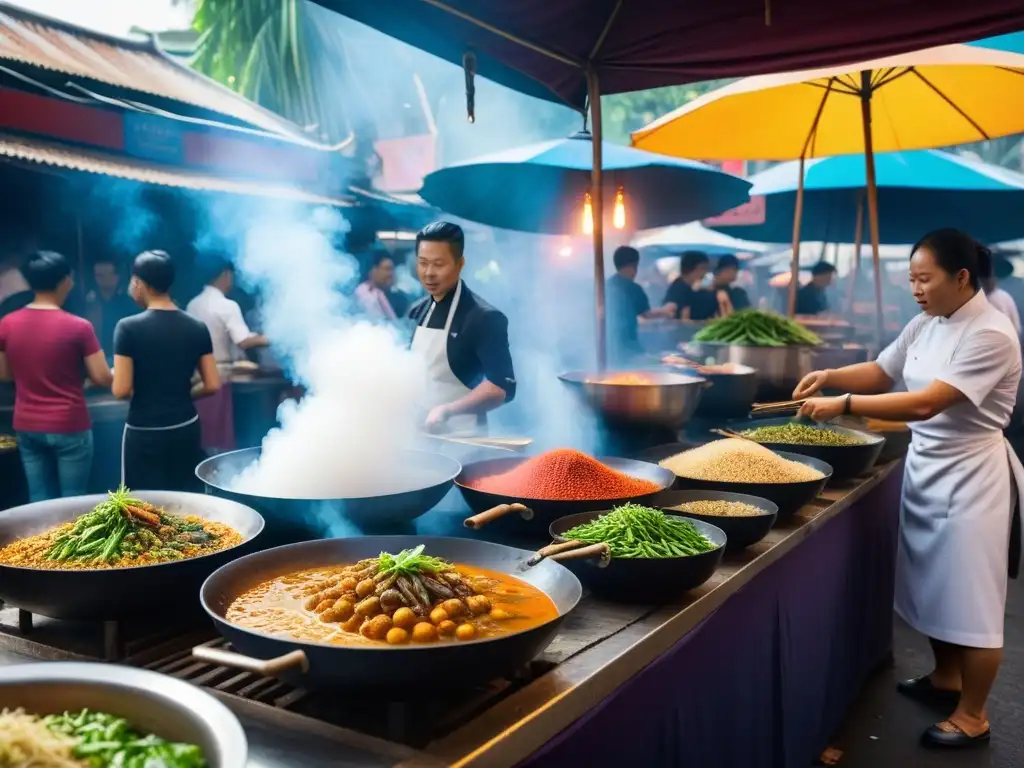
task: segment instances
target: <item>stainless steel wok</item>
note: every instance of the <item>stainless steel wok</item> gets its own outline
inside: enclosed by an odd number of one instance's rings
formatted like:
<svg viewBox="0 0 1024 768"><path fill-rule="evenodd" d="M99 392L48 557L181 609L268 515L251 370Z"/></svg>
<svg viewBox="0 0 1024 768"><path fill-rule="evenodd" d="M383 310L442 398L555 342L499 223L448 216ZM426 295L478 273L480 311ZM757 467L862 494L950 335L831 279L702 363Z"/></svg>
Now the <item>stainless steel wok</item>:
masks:
<svg viewBox="0 0 1024 768"><path fill-rule="evenodd" d="M201 748L210 768L246 768L248 747L244 730L232 712L212 696L195 686L155 672L112 664L68 662L26 663L5 668L0 678L0 710L22 708L28 713L42 715L89 709L123 717L140 733L152 733L166 740L194 744Z"/></svg>
<svg viewBox="0 0 1024 768"><path fill-rule="evenodd" d="M563 373L558 378L574 390L586 405L609 423L635 425L643 424L677 429L686 424L698 406L703 390L709 385L700 377L656 370L636 370L601 374L593 372L578 371ZM638 384L603 383L610 378L631 375L639 377L646 383Z"/></svg>

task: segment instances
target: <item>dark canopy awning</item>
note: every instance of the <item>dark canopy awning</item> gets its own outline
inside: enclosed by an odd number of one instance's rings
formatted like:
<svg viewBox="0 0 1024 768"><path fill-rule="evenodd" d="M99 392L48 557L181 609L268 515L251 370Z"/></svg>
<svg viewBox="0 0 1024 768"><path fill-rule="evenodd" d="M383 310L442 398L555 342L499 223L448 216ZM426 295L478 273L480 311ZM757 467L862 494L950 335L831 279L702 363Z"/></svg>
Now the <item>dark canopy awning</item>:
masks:
<svg viewBox="0 0 1024 768"><path fill-rule="evenodd" d="M601 93L609 94L706 80L837 65L1024 29L1024 4L1017 0L933 0L923 5L920 0L861 0L855 3L837 3L820 0L708 0L702 3L673 0L390 0L315 0L319 4L449 61L461 64L466 51L474 52L479 75L526 94L584 109L587 94L586 63L593 60Z"/></svg>

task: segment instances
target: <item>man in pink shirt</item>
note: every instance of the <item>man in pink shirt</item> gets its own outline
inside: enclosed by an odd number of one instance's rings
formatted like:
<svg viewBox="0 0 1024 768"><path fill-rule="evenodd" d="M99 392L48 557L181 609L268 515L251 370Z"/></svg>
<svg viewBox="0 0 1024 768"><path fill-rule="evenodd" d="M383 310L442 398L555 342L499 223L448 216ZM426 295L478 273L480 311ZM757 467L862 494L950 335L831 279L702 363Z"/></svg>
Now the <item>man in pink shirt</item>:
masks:
<svg viewBox="0 0 1024 768"><path fill-rule="evenodd" d="M14 426L32 501L86 494L91 470L93 450L91 422L84 395L84 374L98 386L111 386L112 375L91 323L61 309L73 286L70 267L63 256L55 252L40 251L31 256L21 271L35 296L30 304L0 319L0 380L13 380L15 384Z"/></svg>
<svg viewBox="0 0 1024 768"><path fill-rule="evenodd" d="M366 280L356 287L355 296L364 312L373 319L388 320L397 320L397 315L389 299L388 294L394 283L394 277L395 271L394 262L386 252L380 252L375 255L373 263Z"/></svg>

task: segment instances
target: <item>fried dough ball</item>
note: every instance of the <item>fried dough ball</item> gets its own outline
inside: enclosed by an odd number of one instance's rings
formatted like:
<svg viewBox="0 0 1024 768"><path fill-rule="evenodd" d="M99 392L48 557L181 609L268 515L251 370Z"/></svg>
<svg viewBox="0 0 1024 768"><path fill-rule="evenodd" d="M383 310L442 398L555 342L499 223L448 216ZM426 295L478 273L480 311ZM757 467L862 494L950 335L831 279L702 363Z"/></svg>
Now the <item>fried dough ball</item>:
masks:
<svg viewBox="0 0 1024 768"><path fill-rule="evenodd" d="M443 602L440 607L446 611L449 617L458 617L462 615L466 612L466 606L460 599L448 599Z"/></svg>
<svg viewBox="0 0 1024 768"><path fill-rule="evenodd" d="M303 605L304 609L308 611L312 611L319 605L322 600L321 593L317 591L307 598Z"/></svg>
<svg viewBox="0 0 1024 768"><path fill-rule="evenodd" d="M439 625L443 622L449 619L449 615L443 607L436 607L430 613L430 621L436 625Z"/></svg>
<svg viewBox="0 0 1024 768"><path fill-rule="evenodd" d="M373 594L355 605L355 612L366 617L372 617L381 612L380 599Z"/></svg>
<svg viewBox="0 0 1024 768"><path fill-rule="evenodd" d="M471 624L465 623L458 626L455 632L457 639L463 641L472 640L476 635L476 628Z"/></svg>
<svg viewBox="0 0 1024 768"><path fill-rule="evenodd" d="M386 615L378 615L366 622L360 629L361 634L371 640L383 640L393 625L391 618Z"/></svg>
<svg viewBox="0 0 1024 768"><path fill-rule="evenodd" d="M426 622L419 622L413 627L412 636L413 641L418 642L435 642L438 638L438 630L433 624Z"/></svg>
<svg viewBox="0 0 1024 768"><path fill-rule="evenodd" d="M465 602L469 609L474 614L480 614L487 613L491 608L491 602L485 595L473 595L465 599Z"/></svg>
<svg viewBox="0 0 1024 768"><path fill-rule="evenodd" d="M334 606L334 600L330 599L322 599L320 603L315 607L315 612L319 614L322 613L330 608Z"/></svg>
<svg viewBox="0 0 1024 768"><path fill-rule="evenodd" d="M407 630L411 630L419 620L414 611L407 607L402 607L396 610L392 618L394 626Z"/></svg>
<svg viewBox="0 0 1024 768"><path fill-rule="evenodd" d="M393 626L387 633L386 638L387 644L396 645L405 644L409 639L409 634L407 630L401 627Z"/></svg>
<svg viewBox="0 0 1024 768"><path fill-rule="evenodd" d="M338 618L334 621L346 621L354 614L354 607L352 603L343 598L339 598L335 603L331 610Z"/></svg>
<svg viewBox="0 0 1024 768"><path fill-rule="evenodd" d="M492 620L499 621L503 621L512 618L512 614L507 611L500 608L495 608L490 611L489 615Z"/></svg>
<svg viewBox="0 0 1024 768"><path fill-rule="evenodd" d="M346 576L340 580L339 584L345 592L355 592L358 582L353 576Z"/></svg>
<svg viewBox="0 0 1024 768"><path fill-rule="evenodd" d="M342 624L342 628L345 632L354 633L358 632L365 620L365 617L359 614L354 614Z"/></svg>
<svg viewBox="0 0 1024 768"><path fill-rule="evenodd" d="M371 579L365 579L357 583L355 590L358 598L365 598L373 594L375 589L375 582Z"/></svg>
<svg viewBox="0 0 1024 768"><path fill-rule="evenodd" d="M439 633L444 636L452 635L456 629L456 623L450 620L446 620L439 623L437 627Z"/></svg>

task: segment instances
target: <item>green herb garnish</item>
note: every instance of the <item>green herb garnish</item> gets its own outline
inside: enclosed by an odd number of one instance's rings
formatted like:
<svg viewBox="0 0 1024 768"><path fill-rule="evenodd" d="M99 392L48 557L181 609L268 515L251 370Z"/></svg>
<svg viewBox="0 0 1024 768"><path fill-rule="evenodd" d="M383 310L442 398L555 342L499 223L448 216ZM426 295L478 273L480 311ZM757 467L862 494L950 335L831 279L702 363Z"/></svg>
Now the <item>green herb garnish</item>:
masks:
<svg viewBox="0 0 1024 768"><path fill-rule="evenodd" d="M152 734L143 736L133 730L127 720L110 714L84 709L76 713L65 712L60 715L49 715L42 720L50 730L80 741L72 750L74 756L84 761L93 768L104 768L111 765L120 768L206 768L208 764L198 745L168 742Z"/></svg>
<svg viewBox="0 0 1024 768"><path fill-rule="evenodd" d="M420 573L436 573L453 569L451 564L440 558L424 555L425 545L420 545L412 549L402 551L396 556L382 551L378 558L379 574L390 574L411 576Z"/></svg>

